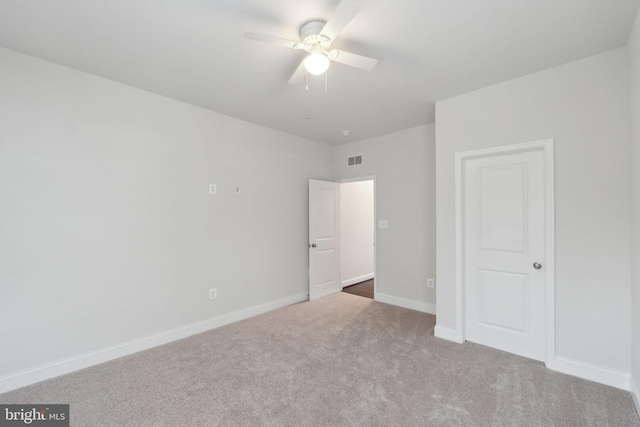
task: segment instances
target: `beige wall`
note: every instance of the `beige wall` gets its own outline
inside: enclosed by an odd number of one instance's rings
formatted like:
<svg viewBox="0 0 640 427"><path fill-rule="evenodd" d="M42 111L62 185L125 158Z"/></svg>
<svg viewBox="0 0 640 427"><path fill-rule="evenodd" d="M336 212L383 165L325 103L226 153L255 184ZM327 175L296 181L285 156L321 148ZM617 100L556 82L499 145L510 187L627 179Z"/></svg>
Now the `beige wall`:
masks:
<svg viewBox="0 0 640 427"><path fill-rule="evenodd" d="M555 138L555 179L556 355L570 361L584 362L595 369L602 366L611 377L624 383L630 369L629 248L630 205L629 200L629 99L626 49L622 48L540 72L437 103L436 110L437 256L438 287L437 302L437 323L444 328L461 328L456 323L455 289L454 154L462 151L551 138Z"/></svg>
<svg viewBox="0 0 640 427"><path fill-rule="evenodd" d="M308 178L333 179L333 152L331 147L275 131L0 48L0 246L0 334L1 339L0 376L134 340L179 327L296 295L304 298L307 292ZM218 195L208 195L208 183L218 184ZM218 289L217 300L208 300L208 288ZM241 194L233 195L234 186L240 186Z"/></svg>
<svg viewBox="0 0 640 427"><path fill-rule="evenodd" d="M413 308L431 312L435 310L435 289L426 287L427 278L435 276L435 212L434 125L426 125L380 137L337 146L334 152L334 167L337 180L356 177L376 175L377 220L388 220L389 229L377 229L377 296L390 303L409 305ZM363 166L347 167L347 157L363 154Z"/></svg>
<svg viewBox="0 0 640 427"><path fill-rule="evenodd" d="M631 106L631 135L632 205L632 226L631 282L632 332L632 351L631 355L633 391L637 408L640 414L640 374L640 11L636 17L634 28L630 36L628 45Z"/></svg>

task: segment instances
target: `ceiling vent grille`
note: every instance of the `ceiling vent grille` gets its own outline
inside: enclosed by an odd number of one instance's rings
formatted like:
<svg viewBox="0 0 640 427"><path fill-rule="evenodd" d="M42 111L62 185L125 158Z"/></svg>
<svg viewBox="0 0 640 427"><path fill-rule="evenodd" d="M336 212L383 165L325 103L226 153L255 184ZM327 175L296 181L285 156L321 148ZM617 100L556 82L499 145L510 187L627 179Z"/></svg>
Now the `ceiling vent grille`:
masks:
<svg viewBox="0 0 640 427"><path fill-rule="evenodd" d="M356 155L358 156L349 157L348 160L348 166L352 166L361 165L363 156L361 155Z"/></svg>

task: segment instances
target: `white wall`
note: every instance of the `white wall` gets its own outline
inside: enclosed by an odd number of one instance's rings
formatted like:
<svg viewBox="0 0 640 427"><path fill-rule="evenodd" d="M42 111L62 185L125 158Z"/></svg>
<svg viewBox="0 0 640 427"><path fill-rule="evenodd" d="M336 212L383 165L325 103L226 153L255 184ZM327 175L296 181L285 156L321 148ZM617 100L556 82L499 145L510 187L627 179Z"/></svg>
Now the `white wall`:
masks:
<svg viewBox="0 0 640 427"><path fill-rule="evenodd" d="M373 180L343 183L340 186L341 258L341 268L342 286L349 286L373 278L374 272L374 184Z"/></svg>
<svg viewBox="0 0 640 427"><path fill-rule="evenodd" d="M436 103L437 258L437 321L439 326L456 329L455 289L454 190L454 152L551 138L555 138L555 178L556 354L566 361L582 361L589 365L573 366L594 373L597 367L604 367L608 375L623 384L630 368L629 249L630 204L629 199L629 94L626 50L622 48Z"/></svg>
<svg viewBox="0 0 640 427"><path fill-rule="evenodd" d="M435 206L434 125L426 125L371 139L350 143L336 147L334 168L337 179L376 175L376 187L377 220L388 220L389 229L377 229L377 289L376 298L382 301L430 312L435 310L435 290L426 287L427 277L435 277ZM363 154L363 165L347 167L347 157Z"/></svg>
<svg viewBox="0 0 640 427"><path fill-rule="evenodd" d="M333 180L332 147L275 131L0 48L0 372L0 376L262 304L307 294L308 178ZM210 302L207 289L217 286L219 298ZM208 195L208 183L218 184L218 195ZM242 192L234 196L232 189L237 184Z"/></svg>
<svg viewBox="0 0 640 427"><path fill-rule="evenodd" d="M632 200L631 246L632 250L631 259L631 281L632 351L631 355L633 391L637 409L640 414L640 373L640 10L636 17L635 24L628 43L631 108L632 121L631 126Z"/></svg>

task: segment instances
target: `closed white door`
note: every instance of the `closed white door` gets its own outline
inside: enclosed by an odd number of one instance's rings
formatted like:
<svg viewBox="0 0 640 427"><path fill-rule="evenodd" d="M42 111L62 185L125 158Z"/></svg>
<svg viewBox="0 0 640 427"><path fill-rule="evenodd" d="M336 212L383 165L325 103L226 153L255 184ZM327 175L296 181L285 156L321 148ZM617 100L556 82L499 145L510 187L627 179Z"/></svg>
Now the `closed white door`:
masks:
<svg viewBox="0 0 640 427"><path fill-rule="evenodd" d="M338 183L318 180L309 180L309 299L311 300L341 291L340 264L340 213L339 206L340 196Z"/></svg>
<svg viewBox="0 0 640 427"><path fill-rule="evenodd" d="M463 214L464 218L464 270L465 332L467 340L538 360L545 360L545 276L544 272L545 240L545 208L544 153L540 150L466 160L464 168Z"/></svg>

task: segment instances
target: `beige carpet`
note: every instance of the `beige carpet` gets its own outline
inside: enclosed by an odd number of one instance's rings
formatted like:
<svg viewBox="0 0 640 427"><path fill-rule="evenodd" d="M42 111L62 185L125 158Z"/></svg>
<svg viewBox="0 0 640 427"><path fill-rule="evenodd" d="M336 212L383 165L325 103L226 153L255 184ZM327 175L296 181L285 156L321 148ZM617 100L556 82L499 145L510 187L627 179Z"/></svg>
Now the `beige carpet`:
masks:
<svg viewBox="0 0 640 427"><path fill-rule="evenodd" d="M548 370L540 363L474 344L458 345L433 337L434 316L388 305L345 293L339 293L316 301L301 303L166 345L1 395L1 403L71 403L71 426L449 426L640 426L629 393Z"/></svg>

